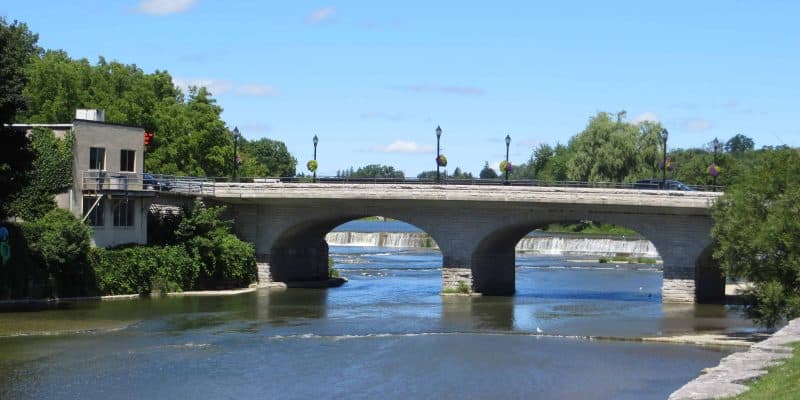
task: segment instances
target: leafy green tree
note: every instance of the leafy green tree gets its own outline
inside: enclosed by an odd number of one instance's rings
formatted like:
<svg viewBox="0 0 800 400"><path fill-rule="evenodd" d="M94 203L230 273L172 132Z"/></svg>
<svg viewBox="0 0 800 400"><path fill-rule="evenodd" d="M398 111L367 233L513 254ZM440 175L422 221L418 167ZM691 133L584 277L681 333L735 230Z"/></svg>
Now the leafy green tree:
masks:
<svg viewBox="0 0 800 400"><path fill-rule="evenodd" d="M230 231L231 221L221 219L225 207L206 207L201 201L196 200L192 210L181 220L175 235L178 241L186 247L187 251L199 260L202 265L198 280L198 288L214 288L219 285L244 287L256 279L256 268L255 253L252 245L240 241Z"/></svg>
<svg viewBox="0 0 800 400"><path fill-rule="evenodd" d="M490 167L488 161L487 161L482 169L479 174L480 179L494 179L498 178L498 176L495 170Z"/></svg>
<svg viewBox="0 0 800 400"><path fill-rule="evenodd" d="M264 165L264 174L248 175L251 176L293 177L296 173L297 160L290 154L286 146L283 142L266 138L262 138L254 141L242 141L243 159L247 160L249 155L255 162L255 166Z"/></svg>
<svg viewBox="0 0 800 400"><path fill-rule="evenodd" d="M32 167L28 172L28 178L29 184L23 188L13 200L10 207L13 214L29 221L39 218L56 207L52 197L69 189L72 183L72 168L73 158L72 149L74 137L70 131L64 139L56 138L52 130L45 128L35 128L31 135L31 146L35 155Z"/></svg>
<svg viewBox="0 0 800 400"><path fill-rule="evenodd" d="M567 163L567 176L569 180L586 181L602 181L621 182L632 179L636 176L653 170L659 159L657 155L661 145L659 134L661 127L658 123L646 122L637 125L624 122L625 112L616 113L616 119L604 111L591 118L586 129L569 140L570 156Z"/></svg>
<svg viewBox="0 0 800 400"><path fill-rule="evenodd" d="M216 104L210 93L204 88L190 87L188 99L184 101L173 103L166 107L158 107L154 119L158 129L154 136L154 145L145 161L147 171L161 173L206 176L229 176L233 168L233 142L232 135L221 119L222 108Z"/></svg>
<svg viewBox="0 0 800 400"><path fill-rule="evenodd" d="M26 82L25 67L41 50L37 45L38 36L29 31L25 24L16 22L10 24L0 15L0 144L0 203L0 220L4 220L10 213L9 207L11 200L21 189L27 185L28 176L27 172L31 167L33 155L29 147L29 142L24 132L7 126L15 120L17 113L24 110L26 106L23 93Z"/></svg>
<svg viewBox="0 0 800 400"><path fill-rule="evenodd" d="M750 302L746 308L748 315L761 325L772 327L785 320L800 317L800 233L800 156L800 152L795 148L775 151L766 151L753 167L744 172L736 183L728 188L724 196L718 200L713 209L715 224L712 233L717 245L714 255L719 260L726 275L751 282L755 285L749 292Z"/></svg>
<svg viewBox="0 0 800 400"><path fill-rule="evenodd" d="M27 82L25 67L41 50L37 45L38 35L31 33L24 23L14 22L9 24L4 17L0 15L0 122L8 123L13 121L17 113L25 109L26 104L23 94L23 90Z"/></svg>
<svg viewBox="0 0 800 400"><path fill-rule="evenodd" d="M371 164L366 166L361 167L354 171L352 169L342 176L354 178L381 178L388 179L386 178L403 179L405 176L403 171L397 170L391 166L376 164Z"/></svg>
<svg viewBox="0 0 800 400"><path fill-rule="evenodd" d="M53 209L40 218L25 225L26 234L31 250L50 268L68 267L83 262L89 250L91 234L90 229L67 210L61 209Z"/></svg>
<svg viewBox="0 0 800 400"><path fill-rule="evenodd" d="M726 152L733 153L742 153L754 150L754 141L750 138L742 134L737 134L726 142L724 147Z"/></svg>
<svg viewBox="0 0 800 400"><path fill-rule="evenodd" d="M474 179L472 173L467 172L463 172L460 167L456 167L452 174L448 177L454 179Z"/></svg>

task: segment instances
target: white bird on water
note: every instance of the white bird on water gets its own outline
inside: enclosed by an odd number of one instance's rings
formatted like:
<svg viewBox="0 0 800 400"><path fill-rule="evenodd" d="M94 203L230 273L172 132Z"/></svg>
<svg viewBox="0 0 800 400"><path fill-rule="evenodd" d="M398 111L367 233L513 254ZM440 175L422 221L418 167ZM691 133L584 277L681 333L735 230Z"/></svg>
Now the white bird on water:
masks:
<svg viewBox="0 0 800 400"><path fill-rule="evenodd" d="M536 327L536 331L538 334L542 334L543 332L543 330L538 326Z"/></svg>

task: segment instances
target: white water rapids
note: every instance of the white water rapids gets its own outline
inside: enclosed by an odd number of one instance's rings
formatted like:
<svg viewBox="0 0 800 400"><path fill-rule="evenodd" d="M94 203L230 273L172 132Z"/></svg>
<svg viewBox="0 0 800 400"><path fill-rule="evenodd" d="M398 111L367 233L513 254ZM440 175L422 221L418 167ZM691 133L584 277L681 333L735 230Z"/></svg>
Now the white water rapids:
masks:
<svg viewBox="0 0 800 400"><path fill-rule="evenodd" d="M526 236L517 243L516 250L520 252L548 255L584 255L613 256L619 254L623 254L633 257L658 257L658 252L650 241L642 239L634 239L598 237L554 236ZM336 231L327 234L326 239L329 245L344 246L360 246L426 248L438 248L435 242L427 233L411 232L360 232Z"/></svg>

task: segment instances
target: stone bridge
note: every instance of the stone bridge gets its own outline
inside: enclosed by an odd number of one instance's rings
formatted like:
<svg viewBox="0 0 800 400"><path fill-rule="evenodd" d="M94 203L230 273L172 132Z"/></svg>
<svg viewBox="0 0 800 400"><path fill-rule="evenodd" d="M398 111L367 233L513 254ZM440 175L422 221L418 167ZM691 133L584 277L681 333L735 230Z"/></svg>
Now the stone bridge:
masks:
<svg viewBox="0 0 800 400"><path fill-rule="evenodd" d="M487 295L512 295L515 291L515 244L529 232L552 223L569 223L585 220L628 227L638 232L653 243L663 261L662 297L665 302L702 302L715 300L724 296L724 279L711 257L712 250L710 206L721 193L622 189L447 185L283 183L208 183L200 193L183 193L203 196L205 200L225 204L235 222L234 231L242 239L254 244L261 269L260 285L271 282L302 282L326 280L328 251L325 235L341 223L368 216L384 216L411 223L428 233L437 243L443 255L442 289L454 288L463 282L475 292Z"/></svg>

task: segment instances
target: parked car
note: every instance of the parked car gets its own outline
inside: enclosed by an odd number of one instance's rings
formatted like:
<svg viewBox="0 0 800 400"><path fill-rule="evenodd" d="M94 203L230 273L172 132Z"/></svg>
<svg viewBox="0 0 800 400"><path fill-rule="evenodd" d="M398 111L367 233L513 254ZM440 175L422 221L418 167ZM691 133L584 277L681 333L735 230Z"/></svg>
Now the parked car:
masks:
<svg viewBox="0 0 800 400"><path fill-rule="evenodd" d="M172 185L167 181L161 180L150 174L145 173L143 176L143 186L146 188L151 188L155 190L162 191L168 191L172 189Z"/></svg>
<svg viewBox="0 0 800 400"><path fill-rule="evenodd" d="M657 189L666 190L689 191L695 190L680 181L674 180L650 179L645 179L643 180L639 180L634 183L634 189Z"/></svg>

